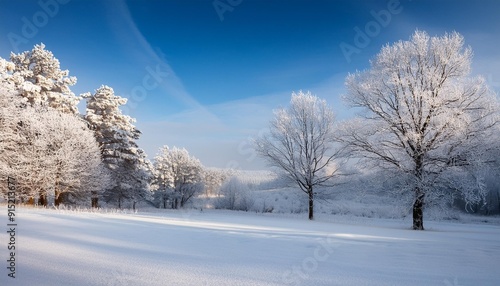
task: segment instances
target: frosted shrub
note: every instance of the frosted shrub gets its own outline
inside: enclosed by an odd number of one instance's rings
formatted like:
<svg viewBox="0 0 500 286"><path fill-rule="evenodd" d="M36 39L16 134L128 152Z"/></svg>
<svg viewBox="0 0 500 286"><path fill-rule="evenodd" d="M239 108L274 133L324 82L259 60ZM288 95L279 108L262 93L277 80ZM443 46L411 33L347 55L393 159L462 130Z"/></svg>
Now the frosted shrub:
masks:
<svg viewBox="0 0 500 286"><path fill-rule="evenodd" d="M254 200L250 195L250 191L247 185L243 183L236 177L232 177L222 185L220 190L221 196L216 203L216 208L224 209L248 211L253 205Z"/></svg>

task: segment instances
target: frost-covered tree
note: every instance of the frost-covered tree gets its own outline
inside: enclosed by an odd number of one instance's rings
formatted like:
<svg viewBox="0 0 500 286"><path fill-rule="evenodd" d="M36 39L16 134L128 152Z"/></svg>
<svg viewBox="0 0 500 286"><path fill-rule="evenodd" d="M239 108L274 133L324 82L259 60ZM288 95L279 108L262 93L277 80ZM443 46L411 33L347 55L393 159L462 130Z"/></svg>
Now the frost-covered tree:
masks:
<svg viewBox="0 0 500 286"><path fill-rule="evenodd" d="M17 94L17 87L26 85L23 77L16 73L15 75L13 72L16 66L11 62L6 60L0 57L0 87L2 94L6 95L10 95ZM26 83L29 85L31 83ZM5 100L5 95L3 99Z"/></svg>
<svg viewBox="0 0 500 286"><path fill-rule="evenodd" d="M77 199L89 198L91 191L97 190L107 184L107 177L100 160L100 150L95 140L92 132L87 127L86 123L79 117L43 107L32 108L28 107L21 108L14 106L8 110L17 117L5 117L0 114L0 118L6 128L2 130L2 139L0 143L1 165L2 175L23 179L17 179L18 195L24 200L31 198L38 198L38 204L47 205L49 196L54 197L56 206L63 202L69 201L70 197Z"/></svg>
<svg viewBox="0 0 500 286"><path fill-rule="evenodd" d="M216 207L226 209L247 211L251 208L254 203L250 196L250 190L248 184L243 183L237 176L233 176L225 181L220 188L220 192L223 197L219 197Z"/></svg>
<svg viewBox="0 0 500 286"><path fill-rule="evenodd" d="M160 202L164 207L167 200L171 200L173 208L183 207L194 195L202 191L203 187L203 167L200 161L189 154L187 150L183 148L181 149L174 147L171 150L168 146L164 146L160 150L158 154L155 158L154 166L156 173L155 181L158 187L156 196L160 198Z"/></svg>
<svg viewBox="0 0 500 286"><path fill-rule="evenodd" d="M40 132L33 132L35 129L23 123L26 119L31 120L34 114L32 109L20 108L26 106L26 99L19 96L18 86L24 85L24 79L18 75L14 75L12 71L16 68L13 63L0 58L0 148L0 170L2 177L8 176L16 178L21 176L23 171L30 171L34 174L27 179L18 182L18 190L17 195L23 201L28 198L39 194L43 189L38 189L41 181L45 181L44 172L47 168L44 165L44 154L37 152L40 147L40 140L36 140ZM4 195L6 190L2 189Z"/></svg>
<svg viewBox="0 0 500 286"><path fill-rule="evenodd" d="M87 108L85 118L93 131L101 149L102 159L104 164L109 171L111 176L112 186L105 191L103 195L107 202L116 201L120 209L125 199L133 202L135 208L135 203L139 200L147 198L149 193L150 168L148 166L149 163L143 150L139 148L135 141L139 139L140 132L133 124L135 120L128 116L121 113L120 106L126 104L127 99L114 94L114 90L110 87L106 86L102 86L92 95L88 93L82 96L87 99Z"/></svg>
<svg viewBox="0 0 500 286"><path fill-rule="evenodd" d="M408 41L401 41L383 47L379 54L372 60L370 69L350 75L346 78L347 94L345 98L353 107L361 107L365 112L363 119L356 119L347 124L340 138L350 147L352 151L367 162L373 162L375 167L388 168L407 176L408 182L406 192L413 193L413 229L423 230L423 211L425 200L459 191L468 202L478 202L483 198L484 191L481 175L467 170L474 166L484 165L490 148L493 148L492 141L498 141L498 102L494 94L488 89L483 78L469 76L472 54L470 47L464 47L464 38L458 33L446 34L440 37L430 37L426 32L416 31ZM467 178L459 183L453 181L458 178Z"/></svg>
<svg viewBox="0 0 500 286"><path fill-rule="evenodd" d="M132 207L135 211L136 205L138 202L143 201L149 202L152 200L151 183L154 177L154 167L150 160L147 158L147 154L142 149L138 148L136 152L137 152L137 158L134 164L134 172L132 172L132 178L135 183L134 184L135 189L132 193L131 198L133 204Z"/></svg>
<svg viewBox="0 0 500 286"><path fill-rule="evenodd" d="M64 202L69 202L70 196L80 200L89 198L91 193L106 187L109 182L108 178L107 171L101 163L100 150L92 131L88 129L87 124L79 117L51 110L37 111L42 117L49 134L52 134L49 140L47 155L51 158L50 163L51 177L53 181L53 189L56 206Z"/></svg>
<svg viewBox="0 0 500 286"><path fill-rule="evenodd" d="M0 59L0 174L3 178L16 176L12 171L13 166L19 164L20 159L17 155L19 138L19 134L15 132L18 127L18 119L20 116L20 108L18 108L22 103L22 98L17 95L13 82L11 72L13 68L13 64L1 58ZM0 186L2 195L7 193L6 184Z"/></svg>
<svg viewBox="0 0 500 286"><path fill-rule="evenodd" d="M25 97L32 106L48 106L65 113L70 113L74 114L78 113L77 103L81 100L70 89L76 82L76 77L68 77L69 73L68 70L61 70L59 61L50 51L46 50L44 44L36 45L31 51L26 51L19 54L11 53L10 59L13 64L11 71L13 75L11 79L15 86L21 96ZM19 78L23 79L21 82Z"/></svg>
<svg viewBox="0 0 500 286"><path fill-rule="evenodd" d="M48 205L47 196L54 196L56 205L72 197L78 199L88 196L90 191L99 189L107 183L106 176L100 163L100 151L93 135L81 118L72 114L66 114L47 105L27 104L29 98L18 95L25 91L27 87L34 86L37 82L32 82L21 75L15 64L0 58L0 123L0 172L5 176L12 176L23 180L17 180L19 197L24 200L31 198L38 198L38 202L43 205Z"/></svg>
<svg viewBox="0 0 500 286"><path fill-rule="evenodd" d="M312 95L310 92L305 93L301 92L292 94L290 105L288 109L280 109L275 111L275 117L270 123L270 133L256 140L256 149L259 154L268 161L270 165L276 167L282 171L286 177L298 185L300 189L308 196L309 217L312 221L314 214L314 203L315 187L323 185L329 181L337 173L338 169L334 164L340 153L333 145L334 137L334 113L324 100Z"/></svg>
<svg viewBox="0 0 500 286"><path fill-rule="evenodd" d="M203 173L203 179L205 187L205 191L207 198L208 196L217 194L220 188L224 182L229 177L228 170L216 169L210 168L212 169L205 169Z"/></svg>

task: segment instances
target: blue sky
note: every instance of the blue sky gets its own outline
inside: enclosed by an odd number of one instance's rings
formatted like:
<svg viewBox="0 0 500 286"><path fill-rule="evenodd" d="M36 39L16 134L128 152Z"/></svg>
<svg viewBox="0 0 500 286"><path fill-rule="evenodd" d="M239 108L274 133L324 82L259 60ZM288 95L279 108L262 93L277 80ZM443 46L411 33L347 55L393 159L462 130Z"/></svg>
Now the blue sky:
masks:
<svg viewBox="0 0 500 286"><path fill-rule="evenodd" d="M35 44L43 42L78 81L72 90L77 94L94 90L103 84L113 87L116 94L129 98L125 112L138 120L136 124L143 133L139 143L152 159L162 145L184 147L207 166L258 169L265 168L265 163L255 155L251 147L251 138L266 130L273 109L287 105L292 91L309 90L328 101L341 120L354 116L343 104L340 97L344 91L343 83L347 73L369 68L369 61L385 44L408 39L416 29L425 30L432 36L454 31L461 33L474 52L473 74L483 74L494 91L500 92L500 0L478 1L383 0L379 1L219 0L94 1L72 0L11 1L0 0L0 57L8 58L11 51L29 51ZM351 46L357 50L346 56L341 47ZM364 42L359 40L358 31L368 34Z"/></svg>

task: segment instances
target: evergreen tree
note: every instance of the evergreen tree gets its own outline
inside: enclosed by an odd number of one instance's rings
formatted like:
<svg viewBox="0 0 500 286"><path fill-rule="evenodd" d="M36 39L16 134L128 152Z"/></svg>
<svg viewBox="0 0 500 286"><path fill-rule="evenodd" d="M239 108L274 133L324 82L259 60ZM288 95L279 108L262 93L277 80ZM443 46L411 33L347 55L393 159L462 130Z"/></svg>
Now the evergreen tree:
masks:
<svg viewBox="0 0 500 286"><path fill-rule="evenodd" d="M120 106L126 104L127 99L114 94L114 90L110 87L106 86L102 86L93 95L87 94L83 96L87 99L87 108L85 118L90 125L101 148L102 161L111 174L111 186L103 192L103 196L106 202L115 201L120 209L123 205L124 201L133 201L135 206L136 201L148 198L148 186L151 175L151 169L149 163L143 150L139 149L136 143L140 136L140 132L133 124L135 120L128 116L121 113Z"/></svg>
<svg viewBox="0 0 500 286"><path fill-rule="evenodd" d="M81 118L72 114L66 114L46 106L39 106L33 107L26 103L28 99L18 95L22 92L19 87L34 86L14 71L16 66L12 63L0 58L0 173L2 177L23 178L17 181L17 195L22 201L38 199L38 204L47 205L49 196L54 196L56 205L71 197L78 198L86 197L90 191L98 189L106 184L107 177L102 168L99 148L92 133Z"/></svg>
<svg viewBox="0 0 500 286"><path fill-rule="evenodd" d="M11 53L11 61L13 65L11 69L12 77L10 77L11 82L16 86L16 89L21 96L25 97L32 106L47 106L66 113L78 114L78 110L77 105L81 98L76 96L70 89L76 82L76 77L69 77L69 70L61 70L59 60L49 51L45 49L45 44L35 45L32 50L17 54Z"/></svg>

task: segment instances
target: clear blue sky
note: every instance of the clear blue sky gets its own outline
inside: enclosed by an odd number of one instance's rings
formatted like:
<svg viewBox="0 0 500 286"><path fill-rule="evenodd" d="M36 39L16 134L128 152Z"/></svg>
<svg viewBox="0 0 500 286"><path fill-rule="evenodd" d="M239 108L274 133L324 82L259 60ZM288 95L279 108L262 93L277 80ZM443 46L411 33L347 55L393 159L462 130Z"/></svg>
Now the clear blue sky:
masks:
<svg viewBox="0 0 500 286"><path fill-rule="evenodd" d="M162 145L184 147L208 166L254 169L264 168L264 163L253 155L250 138L265 130L275 108L287 105L292 91L309 90L328 101L341 120L353 115L342 103L340 97L344 91L343 83L347 73L369 68L369 61L385 44L408 38L416 29L425 30L432 36L454 31L461 33L474 51L473 74L483 74L492 88L500 92L500 0L476 1L386 0L380 1L216 0L96 1L68 0L14 1L0 0L0 57L8 58L11 51L29 51L35 44L43 42L79 82L72 90L77 94L94 90L103 84L114 87L116 94L130 98L126 113L137 119L136 125L143 133L139 143L152 159ZM352 46L356 51L347 56L340 47ZM367 41L360 41L357 30L368 33Z"/></svg>

